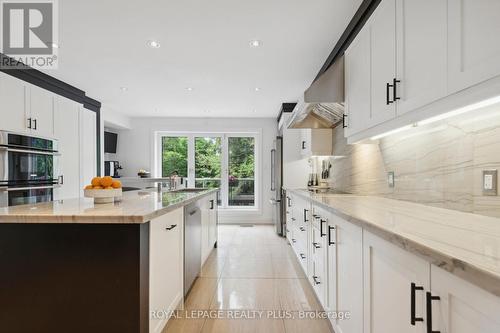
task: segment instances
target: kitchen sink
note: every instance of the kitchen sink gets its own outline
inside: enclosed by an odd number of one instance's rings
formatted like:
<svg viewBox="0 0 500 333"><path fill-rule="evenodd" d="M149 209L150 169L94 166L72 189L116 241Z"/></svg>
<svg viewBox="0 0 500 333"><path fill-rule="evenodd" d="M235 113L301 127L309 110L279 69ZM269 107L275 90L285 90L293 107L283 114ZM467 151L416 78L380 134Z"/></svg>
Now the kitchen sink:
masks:
<svg viewBox="0 0 500 333"><path fill-rule="evenodd" d="M170 191L170 192L185 193L196 193L208 190L207 188L181 188L183 189L178 189Z"/></svg>

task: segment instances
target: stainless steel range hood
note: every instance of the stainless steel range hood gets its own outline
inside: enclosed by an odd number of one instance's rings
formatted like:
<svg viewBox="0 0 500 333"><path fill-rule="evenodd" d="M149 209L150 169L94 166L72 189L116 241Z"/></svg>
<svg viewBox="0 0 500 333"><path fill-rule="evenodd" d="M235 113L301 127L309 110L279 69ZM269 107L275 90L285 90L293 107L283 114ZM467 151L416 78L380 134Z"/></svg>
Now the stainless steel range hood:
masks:
<svg viewBox="0 0 500 333"><path fill-rule="evenodd" d="M342 121L344 112L344 57L342 56L317 80L305 91L303 101L299 101L292 115L288 124L288 128L333 128Z"/></svg>

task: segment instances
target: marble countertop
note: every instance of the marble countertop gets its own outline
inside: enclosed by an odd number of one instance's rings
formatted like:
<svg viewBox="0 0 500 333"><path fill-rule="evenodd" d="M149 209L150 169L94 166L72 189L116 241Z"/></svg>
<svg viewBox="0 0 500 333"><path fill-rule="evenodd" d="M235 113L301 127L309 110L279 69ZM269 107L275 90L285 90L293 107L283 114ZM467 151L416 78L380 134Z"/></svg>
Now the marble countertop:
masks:
<svg viewBox="0 0 500 333"><path fill-rule="evenodd" d="M43 203L15 206L0 209L0 223L118 223L145 223L156 217L163 215L177 208L182 207L196 201L202 197L219 190L211 188L201 192L164 192L160 194L155 189L126 192L124 191L122 201L108 204L94 204L93 199L87 198L61 200Z"/></svg>
<svg viewBox="0 0 500 333"><path fill-rule="evenodd" d="M419 256L440 267L500 297L500 219L469 213L380 197L336 194L312 194L305 190L287 190L309 199L347 221L355 224L400 247Z"/></svg>

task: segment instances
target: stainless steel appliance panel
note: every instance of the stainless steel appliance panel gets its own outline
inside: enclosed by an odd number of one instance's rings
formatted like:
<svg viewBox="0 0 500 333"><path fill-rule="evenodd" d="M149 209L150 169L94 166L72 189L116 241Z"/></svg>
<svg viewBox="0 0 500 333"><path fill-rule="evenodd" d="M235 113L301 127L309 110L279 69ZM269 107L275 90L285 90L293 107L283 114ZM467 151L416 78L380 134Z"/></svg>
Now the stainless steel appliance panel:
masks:
<svg viewBox="0 0 500 333"><path fill-rule="evenodd" d="M184 235L184 296L187 295L196 279L199 276L201 268L201 210L197 203L193 203L184 207L184 213L185 218Z"/></svg>
<svg viewBox="0 0 500 333"><path fill-rule="evenodd" d="M274 142L274 147L271 151L271 187L272 195L271 202L273 206L273 222L275 226L277 233L282 236L286 236L286 225L286 219L284 218L284 214L282 182L282 156L282 150L283 144L281 136L278 136Z"/></svg>

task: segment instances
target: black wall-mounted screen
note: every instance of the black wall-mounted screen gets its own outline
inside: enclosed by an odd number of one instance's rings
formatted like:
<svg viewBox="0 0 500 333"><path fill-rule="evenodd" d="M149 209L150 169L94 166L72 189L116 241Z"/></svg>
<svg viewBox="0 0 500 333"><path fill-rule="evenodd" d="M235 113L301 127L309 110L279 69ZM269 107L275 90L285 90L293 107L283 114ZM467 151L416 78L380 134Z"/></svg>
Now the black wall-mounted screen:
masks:
<svg viewBox="0 0 500 333"><path fill-rule="evenodd" d="M104 147L105 153L116 153L117 143L117 136L119 136L115 133L109 132L104 132Z"/></svg>

